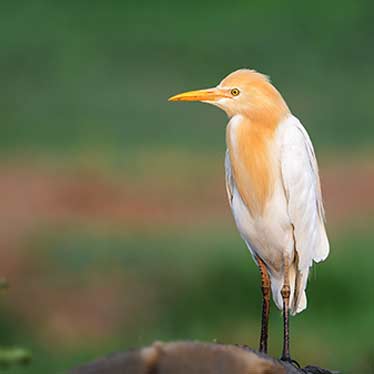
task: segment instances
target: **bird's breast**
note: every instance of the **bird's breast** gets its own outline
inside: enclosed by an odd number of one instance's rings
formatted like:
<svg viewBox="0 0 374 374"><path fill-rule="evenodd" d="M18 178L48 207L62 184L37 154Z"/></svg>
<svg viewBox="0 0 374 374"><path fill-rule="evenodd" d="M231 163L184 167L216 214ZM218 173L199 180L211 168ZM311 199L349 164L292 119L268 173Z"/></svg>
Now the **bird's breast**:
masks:
<svg viewBox="0 0 374 374"><path fill-rule="evenodd" d="M237 189L242 199L252 216L257 216L262 215L267 204L273 192L276 173L276 155L274 155L273 142L275 127L271 128L263 126L259 123L255 123L244 117L237 115L232 118L227 127L226 140L229 153L233 179Z"/></svg>

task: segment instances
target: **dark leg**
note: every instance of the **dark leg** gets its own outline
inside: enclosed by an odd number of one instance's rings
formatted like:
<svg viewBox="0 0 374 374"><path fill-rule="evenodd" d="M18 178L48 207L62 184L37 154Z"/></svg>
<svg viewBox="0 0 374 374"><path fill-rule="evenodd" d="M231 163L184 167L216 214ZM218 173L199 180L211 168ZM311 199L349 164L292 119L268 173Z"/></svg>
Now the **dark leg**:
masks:
<svg viewBox="0 0 374 374"><path fill-rule="evenodd" d="M283 346L283 350L281 360L285 361L292 362L290 355L289 346L289 300L290 296L289 273L289 268L288 261L289 260L285 259L284 268L284 284L282 288L281 293L283 300L283 311L284 331Z"/></svg>
<svg viewBox="0 0 374 374"><path fill-rule="evenodd" d="M259 352L267 353L268 329L268 325L270 309L270 305L271 285L269 275L266 267L264 262L257 256L257 260L261 276L261 288L263 296L262 313L261 334L260 339Z"/></svg>

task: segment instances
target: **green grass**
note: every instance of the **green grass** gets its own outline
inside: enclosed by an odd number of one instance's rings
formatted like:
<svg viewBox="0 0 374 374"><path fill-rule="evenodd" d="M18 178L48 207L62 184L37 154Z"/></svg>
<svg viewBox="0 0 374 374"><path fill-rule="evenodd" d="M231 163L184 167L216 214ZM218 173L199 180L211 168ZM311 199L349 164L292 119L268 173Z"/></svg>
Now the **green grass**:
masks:
<svg viewBox="0 0 374 374"><path fill-rule="evenodd" d="M372 146L374 116L370 105L373 100L373 76L370 72L374 61L371 33L372 2L330 1L322 10L315 4L292 2L287 6L274 1L266 4L258 2L240 2L236 4L221 2L203 3L194 0L187 3L163 1L138 3L126 2L90 2L89 6L83 1L48 4L39 0L32 2L20 1L7 4L0 15L1 66L0 75L4 94L2 98L0 147L2 152L28 156L57 155L79 158L80 154L94 150L99 154L115 153L117 158L126 157L127 150L171 146L200 150L222 148L226 118L218 109L200 105L179 105L167 103L167 97L181 90L214 85L228 73L240 67L252 67L271 75L293 110L304 122L318 147L359 149Z"/></svg>
<svg viewBox="0 0 374 374"><path fill-rule="evenodd" d="M258 273L247 251L235 232L228 232L217 228L206 233L192 230L186 233L166 232L162 234L97 234L71 231L69 235L52 233L35 238L29 261L29 283L37 282L47 295L55 289L61 291L61 297L66 297L66 290L78 288L83 298L90 284L100 278L104 286L110 278L119 299L125 302L118 304L122 315L114 329L110 329L99 338L79 336L79 343L71 345L61 342L52 347L36 331L47 327L42 323L37 326L11 324L3 325L14 318L7 314L2 317L2 338L5 343L8 339L34 348L34 362L23 372L36 373L42 369L55 372L110 352L148 344L155 340L193 339L246 344L257 347L261 305ZM373 349L371 332L374 325L374 300L371 288L374 278L371 268L373 257L371 249L374 243L373 235L354 232L332 239L332 252L328 261L314 270L308 288L309 309L292 320L292 353L303 364L311 363L354 372L371 372ZM281 314L273 307L271 315L270 338L270 353L276 356L281 352ZM105 297L99 283L97 298Z"/></svg>

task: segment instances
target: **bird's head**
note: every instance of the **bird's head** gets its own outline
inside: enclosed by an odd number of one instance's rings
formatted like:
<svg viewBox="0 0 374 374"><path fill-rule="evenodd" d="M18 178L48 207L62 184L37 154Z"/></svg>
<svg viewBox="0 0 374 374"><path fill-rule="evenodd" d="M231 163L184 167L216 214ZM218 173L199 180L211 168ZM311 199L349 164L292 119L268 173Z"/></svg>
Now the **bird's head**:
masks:
<svg viewBox="0 0 374 374"><path fill-rule="evenodd" d="M170 97L168 101L198 101L214 105L224 110L229 117L239 114L254 118L256 116L271 112L284 112L288 111L287 106L282 97L266 76L253 70L245 69L240 69L230 74L226 77L215 87L207 89L186 92Z"/></svg>

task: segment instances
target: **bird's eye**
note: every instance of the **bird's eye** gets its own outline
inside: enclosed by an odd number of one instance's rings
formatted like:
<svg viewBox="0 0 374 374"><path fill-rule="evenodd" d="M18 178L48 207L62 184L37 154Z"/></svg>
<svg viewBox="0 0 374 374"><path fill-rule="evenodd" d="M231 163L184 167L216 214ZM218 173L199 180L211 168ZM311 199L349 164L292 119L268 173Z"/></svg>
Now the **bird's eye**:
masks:
<svg viewBox="0 0 374 374"><path fill-rule="evenodd" d="M234 96L238 96L240 93L239 89L235 88L234 87L231 91L231 95Z"/></svg>

